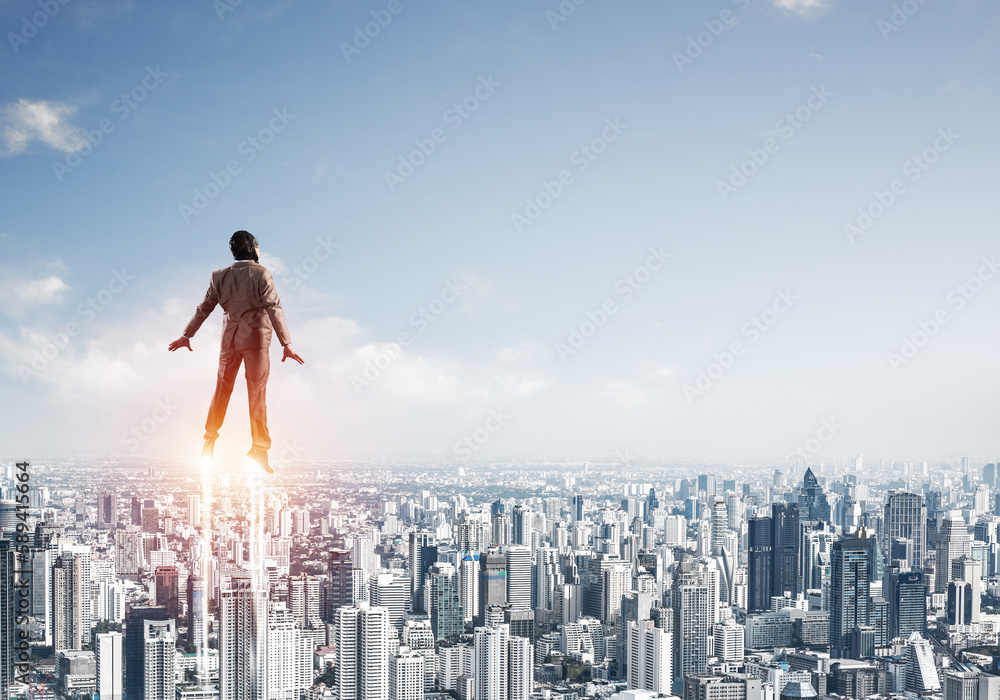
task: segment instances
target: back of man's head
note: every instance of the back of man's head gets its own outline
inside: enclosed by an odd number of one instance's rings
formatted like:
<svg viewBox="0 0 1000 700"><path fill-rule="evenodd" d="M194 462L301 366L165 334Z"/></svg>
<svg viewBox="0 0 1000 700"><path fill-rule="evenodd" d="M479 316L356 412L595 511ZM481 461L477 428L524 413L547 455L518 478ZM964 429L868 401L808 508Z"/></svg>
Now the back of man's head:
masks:
<svg viewBox="0 0 1000 700"><path fill-rule="evenodd" d="M235 232L232 236L229 243L231 251L235 260L252 260L255 262L260 262L256 250L259 244L256 238L251 234L243 229Z"/></svg>

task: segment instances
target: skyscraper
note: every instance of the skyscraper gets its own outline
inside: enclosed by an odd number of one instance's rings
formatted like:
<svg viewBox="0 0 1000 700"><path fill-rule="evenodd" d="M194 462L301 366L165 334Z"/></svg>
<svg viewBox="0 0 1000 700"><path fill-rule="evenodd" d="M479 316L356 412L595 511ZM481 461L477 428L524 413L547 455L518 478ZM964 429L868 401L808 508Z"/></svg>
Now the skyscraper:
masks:
<svg viewBox="0 0 1000 700"><path fill-rule="evenodd" d="M291 612L281 603L271 603L268 610L267 638L268 700L299 700L312 684L313 678L312 668L313 642L299 627L299 618Z"/></svg>
<svg viewBox="0 0 1000 700"><path fill-rule="evenodd" d="M902 571L898 568L894 567L889 570L885 579L884 591L885 597L889 604L889 639L907 638L915 631L923 634L926 626L926 585L923 571Z"/></svg>
<svg viewBox="0 0 1000 700"><path fill-rule="evenodd" d="M507 603L515 608L532 609L532 564L530 547L521 545L509 545L502 548L506 559Z"/></svg>
<svg viewBox="0 0 1000 700"><path fill-rule="evenodd" d="M771 587L773 560L771 525L771 518L751 518L748 523L748 596L747 607L749 612L765 611L770 610Z"/></svg>
<svg viewBox="0 0 1000 700"><path fill-rule="evenodd" d="M637 621L629 621L627 631L628 658L627 687L631 690L647 690L669 695L673 678L672 671L673 652L672 635L669 631L656 627L652 619Z"/></svg>
<svg viewBox="0 0 1000 700"><path fill-rule="evenodd" d="M935 592L946 592L949 584L953 579L952 561L972 554L972 542L965 522L960 513L956 512L949 512L943 519L938 528L935 567Z"/></svg>
<svg viewBox="0 0 1000 700"><path fill-rule="evenodd" d="M831 517L830 507L826 495L812 471L811 468L807 468L803 480L803 485L799 494L798 501L801 521L820 521L829 522Z"/></svg>
<svg viewBox="0 0 1000 700"><path fill-rule="evenodd" d="M800 542L798 505L775 503L772 507L771 525L772 529L771 543L773 560L771 588L771 594L779 596L789 592L794 599L800 591L799 562L799 548Z"/></svg>
<svg viewBox="0 0 1000 700"><path fill-rule="evenodd" d="M157 605L166 607L168 617L176 619L178 612L178 599L179 595L178 584L179 573L176 566L158 566L155 571L155 592Z"/></svg>
<svg viewBox="0 0 1000 700"><path fill-rule="evenodd" d="M188 576L186 587L186 595L188 622L188 642L196 646L201 646L206 640L206 609L207 599L205 593L204 580L199 576L193 574Z"/></svg>
<svg viewBox="0 0 1000 700"><path fill-rule="evenodd" d="M336 618L337 629L335 679L334 693L337 700L389 700L389 648L391 627L388 609L361 602L353 606L339 608Z"/></svg>
<svg viewBox="0 0 1000 700"><path fill-rule="evenodd" d="M161 621L145 619L143 623L143 700L174 700L175 694L176 659L176 621L172 619Z"/></svg>
<svg viewBox="0 0 1000 700"><path fill-rule="evenodd" d="M473 669L475 700L508 700L509 666L509 627L503 623L495 626L477 627L474 634L474 654Z"/></svg>
<svg viewBox="0 0 1000 700"><path fill-rule="evenodd" d="M408 580L397 578L391 573L373 575L370 580L369 591L370 606L384 608L388 613L390 623L398 631L402 630L404 620L409 604L410 585ZM363 601L356 600L354 604L356 606Z"/></svg>
<svg viewBox="0 0 1000 700"><path fill-rule="evenodd" d="M336 610L341 607L353 605L355 601L353 593L353 564L350 550L342 549L333 549L330 553L329 576L327 586L326 605L327 609L324 613L324 620L333 621Z"/></svg>
<svg viewBox="0 0 1000 700"><path fill-rule="evenodd" d="M461 560L459 566L459 594L465 622L471 623L479 610L479 555L475 553L467 553Z"/></svg>
<svg viewBox="0 0 1000 700"><path fill-rule="evenodd" d="M82 561L71 554L64 554L56 559L53 569L52 579L53 593L53 637L55 650L73 650L82 648L83 620L83 581Z"/></svg>
<svg viewBox="0 0 1000 700"><path fill-rule="evenodd" d="M267 647L268 611L266 594L250 572L232 572L224 578L221 593L219 629L219 658L220 700L268 700L268 651Z"/></svg>
<svg viewBox="0 0 1000 700"><path fill-rule="evenodd" d="M533 671L534 667L533 646L528 638L517 636L510 636L507 643L508 661L508 700L529 700L533 690Z"/></svg>
<svg viewBox="0 0 1000 700"><path fill-rule="evenodd" d="M388 700L423 700L424 694L425 656L410 650L401 649L389 657Z"/></svg>
<svg viewBox="0 0 1000 700"><path fill-rule="evenodd" d="M429 612L432 629L436 639L440 640L457 637L464 631L464 615L460 601L458 575L452 563L437 562L430 567L424 591L429 603Z"/></svg>
<svg viewBox="0 0 1000 700"><path fill-rule="evenodd" d="M891 543L900 538L909 540L912 544L907 554L907 566L912 570L922 569L926 556L926 535L927 509L920 495L908 492L890 491L887 497L884 513L884 528L885 536L882 543L883 553L887 555Z"/></svg>
<svg viewBox="0 0 1000 700"><path fill-rule="evenodd" d="M868 548L866 539L853 538L835 542L832 549L830 608L830 637L831 655L835 658L850 657L850 633L856 627L869 625L870 584L868 570Z"/></svg>
<svg viewBox="0 0 1000 700"><path fill-rule="evenodd" d="M168 619L165 606L146 605L135 605L130 608L126 616L124 646L125 672L124 691L128 700L145 700L145 621L164 621Z"/></svg>
<svg viewBox="0 0 1000 700"><path fill-rule="evenodd" d="M101 491L98 496L97 511L97 527L100 529L114 529L117 525L117 499L115 493L108 491Z"/></svg>
<svg viewBox="0 0 1000 700"><path fill-rule="evenodd" d="M290 576L288 580L288 609L296 625L302 628L319 628L323 625L320 616L320 606L319 581L316 577L305 574Z"/></svg>
<svg viewBox="0 0 1000 700"><path fill-rule="evenodd" d="M427 606L423 596L423 592L427 573L431 566L437 560L437 549L433 533L425 531L414 531L409 534L408 571L410 576L411 598L414 611L427 612Z"/></svg>
<svg viewBox="0 0 1000 700"><path fill-rule="evenodd" d="M491 548L485 553L480 555L479 561L480 565L479 608L475 621L476 626L482 626L485 622L485 613L487 608L494 605L503 607L507 602L507 558L498 548Z"/></svg>
<svg viewBox="0 0 1000 700"><path fill-rule="evenodd" d="M124 668L123 637L120 632L110 632L96 635L95 644L96 668L96 694L100 700L123 700L123 672Z"/></svg>

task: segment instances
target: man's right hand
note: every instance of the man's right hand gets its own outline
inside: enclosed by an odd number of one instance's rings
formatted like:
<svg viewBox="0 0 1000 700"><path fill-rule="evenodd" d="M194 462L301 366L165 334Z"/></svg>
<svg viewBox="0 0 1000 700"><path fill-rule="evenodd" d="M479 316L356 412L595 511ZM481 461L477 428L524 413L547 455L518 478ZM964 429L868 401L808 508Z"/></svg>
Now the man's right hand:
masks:
<svg viewBox="0 0 1000 700"><path fill-rule="evenodd" d="M193 351L190 344L190 340L183 336L172 342L168 345L168 350L172 352L185 347L190 351Z"/></svg>

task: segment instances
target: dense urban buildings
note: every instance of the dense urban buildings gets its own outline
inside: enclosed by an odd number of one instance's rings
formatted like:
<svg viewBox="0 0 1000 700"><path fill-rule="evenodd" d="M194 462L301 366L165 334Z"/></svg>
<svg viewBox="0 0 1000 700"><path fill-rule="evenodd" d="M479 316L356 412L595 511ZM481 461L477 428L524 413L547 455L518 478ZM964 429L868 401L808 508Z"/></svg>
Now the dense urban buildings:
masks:
<svg viewBox="0 0 1000 700"><path fill-rule="evenodd" d="M291 470L283 481L266 484L241 471L208 473L211 489L201 487L202 472L164 465L136 473L116 465L33 465L33 489L18 545L17 520L10 520L0 541L5 673L1 675L5 697L24 697L30 688L77 700L293 700L422 698L448 692L468 700L602 697L769 698L921 694L925 697L993 698L1000 687L991 653L1000 640L1000 519L995 472L966 463L925 471L921 465L879 461L859 471L853 458L801 468L731 467L721 479L699 467L573 463L436 472L427 465L392 468L362 464L334 476L318 464ZM23 637L32 654L22 673L16 669L14 642ZM12 470L7 469L3 497L9 496Z"/></svg>

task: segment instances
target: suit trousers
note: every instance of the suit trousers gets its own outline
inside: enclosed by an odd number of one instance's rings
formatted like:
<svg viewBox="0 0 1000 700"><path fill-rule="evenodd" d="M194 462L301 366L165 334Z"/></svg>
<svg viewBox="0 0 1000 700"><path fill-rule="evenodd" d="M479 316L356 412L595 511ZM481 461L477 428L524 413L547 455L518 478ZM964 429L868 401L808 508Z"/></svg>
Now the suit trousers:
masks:
<svg viewBox="0 0 1000 700"><path fill-rule="evenodd" d="M269 450L271 442L267 425L266 406L266 386L269 376L269 348L242 349L224 348L220 353L217 383L208 414L205 436L205 440L216 440L219 436L219 429L223 423L230 399L241 364L245 364L245 372L248 394L251 432L254 448Z"/></svg>

